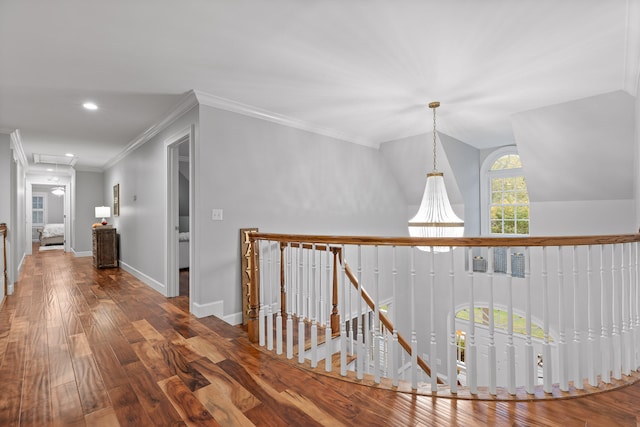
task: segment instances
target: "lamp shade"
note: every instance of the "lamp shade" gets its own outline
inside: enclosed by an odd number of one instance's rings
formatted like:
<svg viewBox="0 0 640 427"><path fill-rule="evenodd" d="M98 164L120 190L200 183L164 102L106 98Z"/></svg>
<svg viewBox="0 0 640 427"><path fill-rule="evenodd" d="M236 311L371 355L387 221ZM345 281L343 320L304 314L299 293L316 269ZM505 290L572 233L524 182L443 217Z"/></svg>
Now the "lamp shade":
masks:
<svg viewBox="0 0 640 427"><path fill-rule="evenodd" d="M409 235L412 237L428 237L432 238L461 237L464 232L464 223L455 213L450 204L444 182L443 174L439 172L428 173L425 189L419 210L413 218L408 222ZM445 252L449 250L449 247L434 247L434 251L439 252ZM428 251L431 247L419 247L419 249Z"/></svg>
<svg viewBox="0 0 640 427"><path fill-rule="evenodd" d="M100 207L95 207L95 217L98 218L109 218L111 215L111 208L108 206L98 206Z"/></svg>

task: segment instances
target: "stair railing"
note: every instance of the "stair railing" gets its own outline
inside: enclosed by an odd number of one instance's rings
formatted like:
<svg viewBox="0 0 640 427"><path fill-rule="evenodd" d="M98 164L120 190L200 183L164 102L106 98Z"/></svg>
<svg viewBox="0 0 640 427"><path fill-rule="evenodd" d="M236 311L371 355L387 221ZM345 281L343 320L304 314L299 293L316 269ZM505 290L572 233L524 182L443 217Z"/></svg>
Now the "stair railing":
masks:
<svg viewBox="0 0 640 427"><path fill-rule="evenodd" d="M249 233L252 251L251 278L247 309L249 338L272 351L275 337L276 352L292 359L296 352L299 362L315 369L323 362L325 371L370 378L377 384L385 378L381 366L386 366L395 387L405 354L410 357L411 389L438 393L444 380L450 393L458 393L459 376L472 397L483 386L495 397L500 388L513 398L519 389L532 399L538 390L549 396L555 387L564 392L618 382L638 374L640 366L640 290L638 282L638 234L607 236L428 239L289 235ZM446 253L424 252L419 248L449 247ZM384 347L390 349L383 360L378 355ZM382 307L391 307L389 317L383 313Z"/></svg>

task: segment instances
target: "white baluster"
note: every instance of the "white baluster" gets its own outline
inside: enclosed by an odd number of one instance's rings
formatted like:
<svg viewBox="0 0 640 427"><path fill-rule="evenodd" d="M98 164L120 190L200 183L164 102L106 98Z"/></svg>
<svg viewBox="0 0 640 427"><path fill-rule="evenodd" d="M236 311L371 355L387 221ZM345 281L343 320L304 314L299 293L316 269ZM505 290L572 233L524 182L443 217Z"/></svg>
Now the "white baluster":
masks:
<svg viewBox="0 0 640 427"><path fill-rule="evenodd" d="M392 386L398 386L398 365L397 361L398 349L398 333L396 328L397 318L396 313L398 309L397 304L397 297L396 293L397 289L397 269L396 246L393 246L392 251L392 314L392 320L393 326L391 346L389 353L390 357L389 362L392 372Z"/></svg>
<svg viewBox="0 0 640 427"><path fill-rule="evenodd" d="M317 272L317 266L316 262L317 258L316 245L315 243L312 244L311 255L312 262L311 269L311 274L309 298L310 303L309 306L309 316L311 319L311 367L316 369L318 361L318 350L317 321L317 308L316 299L318 286L316 282Z"/></svg>
<svg viewBox="0 0 640 427"><path fill-rule="evenodd" d="M477 366L476 355L475 332L475 317L474 288L473 259L473 254L471 249L467 249L468 258L469 296L469 319L467 337L465 344L465 359L467 380L467 384L471 394L477 394Z"/></svg>
<svg viewBox="0 0 640 427"><path fill-rule="evenodd" d="M410 263L410 290L411 294L410 303L411 329L411 379L412 389L417 389L417 340L415 316L415 278L416 274L415 267L415 247L411 246Z"/></svg>
<svg viewBox="0 0 640 427"><path fill-rule="evenodd" d="M543 389L545 393L552 393L553 376L552 349L551 349L549 328L550 320L549 307L551 303L548 286L548 270L547 247L543 245L542 264L543 301L543 327L544 333L543 356Z"/></svg>
<svg viewBox="0 0 640 427"><path fill-rule="evenodd" d="M332 372L332 361L333 347L334 349L332 338L333 333L331 325L332 306L333 298L332 273L331 275L332 270L330 246L327 243L326 248L326 304L325 314L326 318L325 329L325 372Z"/></svg>
<svg viewBox="0 0 640 427"><path fill-rule="evenodd" d="M497 393L497 362L495 340L495 329L494 306L494 254L495 248L488 248L487 271L489 282L489 300L488 304L489 314L489 339L488 348L489 388L490 394L495 396Z"/></svg>
<svg viewBox="0 0 640 427"><path fill-rule="evenodd" d="M357 308L358 306L357 315L357 325L356 360L357 378L362 380L364 373L364 366L366 362L364 355L364 328L363 326L364 320L362 302L362 259L361 252L362 248L360 244L357 247L357 283L358 281L357 290Z"/></svg>
<svg viewBox="0 0 640 427"><path fill-rule="evenodd" d="M634 279L633 284L635 291L635 297L633 300L633 304L635 308L635 369L640 371L640 290L639 263L638 265L639 257L639 246L638 242L634 242Z"/></svg>
<svg viewBox="0 0 640 427"><path fill-rule="evenodd" d="M455 284L454 261L454 252L451 246L449 250L450 268L449 272L450 282L450 311L448 315L449 324L449 328L448 365L449 373L448 371L449 386L452 394L457 394L458 385L457 372L457 355L456 334L455 315L456 317L455 302Z"/></svg>
<svg viewBox="0 0 640 427"><path fill-rule="evenodd" d="M610 306L607 302L609 292L607 292L604 277L605 277L604 258L604 245L600 245L600 274L601 304L601 335L600 340L602 365L601 380L605 383L610 383L611 367L611 341L609 333L609 323L610 319L609 310Z"/></svg>
<svg viewBox="0 0 640 427"><path fill-rule="evenodd" d="M265 340L266 328L265 321L264 288L267 281L263 280L265 274L263 257L261 253L261 241L257 241L256 250L258 254L260 270L259 290L259 295L260 303L258 316L259 318L259 346L265 346Z"/></svg>
<svg viewBox="0 0 640 427"><path fill-rule="evenodd" d="M430 279L430 355L429 362L431 370L431 376L430 380L432 392L437 392L437 357L438 359L437 350L436 319L436 302L435 259L435 252L434 247L431 247L430 254L430 269L429 273Z"/></svg>
<svg viewBox="0 0 640 427"><path fill-rule="evenodd" d="M270 240L266 243L268 245L266 249L268 254L267 265L268 263L268 299L266 309L266 322L267 344L267 349L272 352L273 349L273 335L274 331L273 318L272 308L273 302L273 261L272 256L273 248L273 244Z"/></svg>
<svg viewBox="0 0 640 427"><path fill-rule="evenodd" d="M593 317L594 317L593 308L593 300L592 259L592 246L588 245L587 262L587 306L588 340L587 363L587 375L590 386L597 386L597 377L595 363L595 356L598 351L595 338L595 331Z"/></svg>
<svg viewBox="0 0 640 427"><path fill-rule="evenodd" d="M287 286L288 291L287 296L288 303L287 304L286 334L286 355L287 359L293 359L293 323L294 303L295 299L294 292L294 287L297 288L295 279L293 273L292 261L293 255L293 251L291 246L291 242L287 242L287 270L289 274L289 280Z"/></svg>
<svg viewBox="0 0 640 427"><path fill-rule="evenodd" d="M380 347L381 335L379 315L380 302L379 279L379 249L377 245L374 248L374 271L375 289L374 308L375 306L374 315L373 348L374 366L374 381L376 384L380 383L380 353L381 349Z"/></svg>
<svg viewBox="0 0 640 427"><path fill-rule="evenodd" d="M301 289L300 296L298 318L298 362L303 364L305 357L305 326L304 322L305 306L305 288L304 259L303 244L299 242L298 253L298 268L300 283L299 288Z"/></svg>
<svg viewBox="0 0 640 427"><path fill-rule="evenodd" d="M560 338L558 344L559 360L560 390L564 391L568 391L569 388L568 383L568 359L566 339L565 320L567 311L565 305L565 290L563 266L564 260L563 253L563 249L560 245L558 248L558 298L559 302L558 306L559 326L559 332Z"/></svg>
<svg viewBox="0 0 640 427"><path fill-rule="evenodd" d="M525 350L526 378L525 383L527 394L534 394L535 389L536 367L536 361L534 358L534 350L532 342L532 300L531 283L530 260L530 248L526 246L524 255L525 257L525 264L524 268L525 280L526 304L526 312L525 316L526 322L526 337Z"/></svg>
<svg viewBox="0 0 640 427"><path fill-rule="evenodd" d="M628 376L631 372L631 335L629 329L629 307L630 297L629 292L630 286L630 282L627 271L627 260L629 256L625 257L625 250L626 248L628 253L628 244L621 244L621 292L620 296L621 304L622 328L621 338L622 344L622 372Z"/></svg>
<svg viewBox="0 0 640 427"><path fill-rule="evenodd" d="M281 278L280 286L283 280L285 284L284 289L285 295L285 299L283 302L281 292L276 292L276 300L279 301L278 308L276 315L276 354L281 355L283 352L283 309L286 299L286 277L283 262L284 263L282 245L280 241L277 246L277 247L280 252L276 266L276 270L281 274L277 275ZM285 277L280 277L280 275L285 276ZM278 289L282 291L282 288Z"/></svg>
<svg viewBox="0 0 640 427"><path fill-rule="evenodd" d="M616 281L617 272L615 260L615 245L611 244L612 260L611 272L612 278L612 334L613 356L612 364L613 370L613 378L617 379L621 379L622 352L621 351L621 338L619 334L619 321L620 305L618 301L620 298L620 292L617 288L617 279Z"/></svg>
<svg viewBox="0 0 640 427"><path fill-rule="evenodd" d="M341 281L340 288L342 293L342 297L339 303L339 307L341 311L340 326L340 376L346 376L347 372L347 332L346 323L347 315L350 309L351 308L347 308L347 291L346 289L348 285L347 281L345 265L346 265L346 259L345 246L342 244L341 249L342 262L341 266L340 283Z"/></svg>
<svg viewBox="0 0 640 427"><path fill-rule="evenodd" d="M507 390L510 395L515 395L516 391L516 377L515 354L515 348L513 338L513 281L511 257L510 255L511 247L507 247L505 256L507 261L507 307L508 317L507 321L508 327L506 350L507 362Z"/></svg>
<svg viewBox="0 0 640 427"><path fill-rule="evenodd" d="M577 389L584 389L582 370L582 357L584 353L583 349L581 347L581 337L580 330L581 324L579 314L581 310L580 304L582 292L580 293L578 275L578 265L577 246L573 246L572 251L572 271L573 305L573 324L574 334L572 355L573 377L574 387Z"/></svg>

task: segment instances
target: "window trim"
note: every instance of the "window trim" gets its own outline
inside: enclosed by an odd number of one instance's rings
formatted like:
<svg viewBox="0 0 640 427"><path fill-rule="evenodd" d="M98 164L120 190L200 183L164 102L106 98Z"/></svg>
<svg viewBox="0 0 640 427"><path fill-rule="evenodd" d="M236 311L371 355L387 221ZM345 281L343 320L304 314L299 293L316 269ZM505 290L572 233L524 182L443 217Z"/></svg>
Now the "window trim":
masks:
<svg viewBox="0 0 640 427"><path fill-rule="evenodd" d="M518 169L522 172L523 168L516 168L491 171L491 166L500 158L506 155L514 154L519 156L516 145L511 145L498 148L487 156L483 162L481 168L481 190L480 194L481 202L481 235L490 236L529 236L531 232L531 202L529 202L529 234L525 235L499 234L491 233L490 221L491 187L490 177L502 176L514 176L511 172Z"/></svg>

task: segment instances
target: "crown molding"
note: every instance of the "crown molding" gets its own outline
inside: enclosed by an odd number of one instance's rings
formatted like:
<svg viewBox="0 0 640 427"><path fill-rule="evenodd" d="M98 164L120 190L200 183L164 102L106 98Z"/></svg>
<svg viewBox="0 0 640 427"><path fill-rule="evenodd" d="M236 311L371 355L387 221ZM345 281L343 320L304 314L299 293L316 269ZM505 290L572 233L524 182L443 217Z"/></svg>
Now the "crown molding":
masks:
<svg viewBox="0 0 640 427"><path fill-rule="evenodd" d="M161 120L144 131L130 142L123 150L105 164L101 169L103 171L112 167L127 156L136 149L144 144L160 132L169 126L172 122L198 104L198 100L193 90L185 94L171 111Z"/></svg>
<svg viewBox="0 0 640 427"><path fill-rule="evenodd" d="M73 169L77 172L88 172L101 173L105 171L100 167L85 166L82 166L78 167L73 167Z"/></svg>
<svg viewBox="0 0 640 427"><path fill-rule="evenodd" d="M0 128L0 134L5 134L10 135L15 129L4 128Z"/></svg>
<svg viewBox="0 0 640 427"><path fill-rule="evenodd" d="M625 43L624 72L624 77L623 86L626 91L633 96L638 95L638 86L640 83L640 2L633 0L627 0L627 15Z"/></svg>
<svg viewBox="0 0 640 427"><path fill-rule="evenodd" d="M19 129L16 129L10 133L11 139L11 147L13 148L15 159L21 164L23 168L28 168L28 162L24 150Z"/></svg>
<svg viewBox="0 0 640 427"><path fill-rule="evenodd" d="M302 130L340 140L366 146L371 146L370 142L362 138L353 136L337 130L324 127L308 122L276 113L257 107L217 96L198 90L192 90L200 104L268 121L285 126Z"/></svg>

